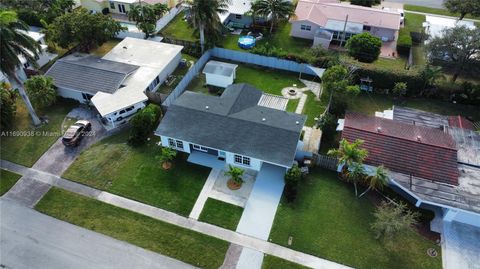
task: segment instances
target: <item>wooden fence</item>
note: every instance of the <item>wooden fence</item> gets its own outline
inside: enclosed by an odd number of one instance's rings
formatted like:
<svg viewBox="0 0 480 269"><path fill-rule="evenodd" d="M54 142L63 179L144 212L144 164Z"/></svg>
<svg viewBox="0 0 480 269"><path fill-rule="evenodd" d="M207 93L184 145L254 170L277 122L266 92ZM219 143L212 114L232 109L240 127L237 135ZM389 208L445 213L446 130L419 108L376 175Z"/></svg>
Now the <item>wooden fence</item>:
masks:
<svg viewBox="0 0 480 269"><path fill-rule="evenodd" d="M315 164L320 167L331 170L336 171L337 171L338 165L338 160L335 158L329 156L318 154L314 154L314 156Z"/></svg>

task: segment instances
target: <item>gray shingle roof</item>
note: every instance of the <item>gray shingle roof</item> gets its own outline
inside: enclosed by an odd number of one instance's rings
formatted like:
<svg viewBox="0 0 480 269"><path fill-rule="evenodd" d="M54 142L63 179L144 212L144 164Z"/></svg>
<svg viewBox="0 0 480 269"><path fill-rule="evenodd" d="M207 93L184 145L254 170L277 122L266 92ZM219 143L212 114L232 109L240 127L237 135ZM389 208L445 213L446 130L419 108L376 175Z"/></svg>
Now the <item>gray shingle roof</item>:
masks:
<svg viewBox="0 0 480 269"><path fill-rule="evenodd" d="M262 92L247 84L235 84L228 87L220 97L210 96L188 91L179 97L169 108L157 129L155 134L174 138L209 147L243 155L288 167L292 165L298 141L306 116L256 105L260 99Z"/></svg>
<svg viewBox="0 0 480 269"><path fill-rule="evenodd" d="M212 74L230 77L238 65L222 62L212 60L208 62L207 63L204 68L203 71L204 74Z"/></svg>
<svg viewBox="0 0 480 269"><path fill-rule="evenodd" d="M57 87L70 89L88 93L93 95L99 91L110 93L115 92L120 86L127 76L136 70L138 66L113 61L105 60L95 56L75 54L76 55L70 55L59 60L47 71L45 75L52 77Z"/></svg>

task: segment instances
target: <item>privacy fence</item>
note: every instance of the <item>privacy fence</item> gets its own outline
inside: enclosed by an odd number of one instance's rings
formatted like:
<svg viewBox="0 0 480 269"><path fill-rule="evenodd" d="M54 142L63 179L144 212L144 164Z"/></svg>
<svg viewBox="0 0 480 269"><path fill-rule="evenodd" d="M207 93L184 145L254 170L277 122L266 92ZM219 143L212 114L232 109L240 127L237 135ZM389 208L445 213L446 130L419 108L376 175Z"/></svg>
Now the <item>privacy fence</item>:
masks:
<svg viewBox="0 0 480 269"><path fill-rule="evenodd" d="M214 48L205 52L186 74L180 82L163 103L162 105L167 107L186 90L190 82L202 71L203 67L209 59L214 58L221 60L225 60L248 64L252 64L269 68L282 70L299 73L315 76L315 73L308 64L303 64L288 60L254 54L246 52L232 50L220 48Z"/></svg>

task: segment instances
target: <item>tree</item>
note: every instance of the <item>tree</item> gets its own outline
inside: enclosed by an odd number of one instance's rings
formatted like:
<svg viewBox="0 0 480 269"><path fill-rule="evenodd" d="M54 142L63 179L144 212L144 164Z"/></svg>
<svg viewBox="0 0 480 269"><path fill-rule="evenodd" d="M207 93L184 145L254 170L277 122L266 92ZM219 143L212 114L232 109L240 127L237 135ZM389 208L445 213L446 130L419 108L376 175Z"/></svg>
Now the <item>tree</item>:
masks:
<svg viewBox="0 0 480 269"><path fill-rule="evenodd" d="M358 5L368 7L370 7L377 4L380 4L380 0L350 0L350 3L353 5Z"/></svg>
<svg viewBox="0 0 480 269"><path fill-rule="evenodd" d="M353 36L346 42L346 47L348 50L349 55L361 62L371 63L379 58L382 43L381 39L373 35L368 32L364 32Z"/></svg>
<svg viewBox="0 0 480 269"><path fill-rule="evenodd" d="M171 148L167 147L162 147L160 156L157 156L157 160L158 158L162 164L162 168L166 170L170 169L172 167L172 163L171 163L176 156L177 155L177 151Z"/></svg>
<svg viewBox="0 0 480 269"><path fill-rule="evenodd" d="M16 100L17 94L11 88L11 87L8 83L2 82L0 85L0 123L0 129L2 130L9 129L12 125L16 111Z"/></svg>
<svg viewBox="0 0 480 269"><path fill-rule="evenodd" d="M55 21L49 25L48 33L50 40L56 43L63 48L69 48L74 45L78 44L80 51L87 53L92 49L101 45L107 41L113 38L121 31L125 29L120 23L114 20L110 16L106 16L100 13L90 14L89 11L83 8L75 9L72 13L67 13L55 19Z"/></svg>
<svg viewBox="0 0 480 269"><path fill-rule="evenodd" d="M293 165L287 172L284 177L285 183L285 196L288 202L292 202L296 199L298 188L299 183L302 177L301 171L298 165Z"/></svg>
<svg viewBox="0 0 480 269"><path fill-rule="evenodd" d="M370 176L366 177L366 182L367 180L368 188L358 197L361 197L365 194L370 190L377 190L381 189L388 184L388 170L384 168L384 166L383 165L376 167L375 174Z"/></svg>
<svg viewBox="0 0 480 269"><path fill-rule="evenodd" d="M53 80L51 77L47 77L41 75L35 76L28 79L24 84L27 94L31 100L33 105L37 109L39 109L47 107L55 103L56 99L56 92Z"/></svg>
<svg viewBox="0 0 480 269"><path fill-rule="evenodd" d="M241 186L243 182L242 175L243 177L244 170L238 167L237 167L230 165L229 166L229 170L224 173L225 176L229 176L230 178L237 186Z"/></svg>
<svg viewBox="0 0 480 269"><path fill-rule="evenodd" d="M330 149L327 154L336 157L341 165L343 165L342 170L342 175L346 176L348 169L353 163L357 163L362 164L364 159L367 157L368 153L367 149L362 149L361 147L364 141L357 139L351 143L346 140L347 139L342 139L339 144L339 149Z"/></svg>
<svg viewBox="0 0 480 269"><path fill-rule="evenodd" d="M346 174L346 179L348 182L352 182L354 185L355 192L355 196L358 197L358 191L357 184L360 182L364 181L364 180L366 176L365 170L363 164L358 162L354 162L347 171Z"/></svg>
<svg viewBox="0 0 480 269"><path fill-rule="evenodd" d="M200 36L201 51L203 55L205 48L205 33L208 33L210 36L221 31L222 27L223 27L220 21L219 14L225 14L228 10L228 5L230 2L230 0L193 0L190 13L193 25L198 32L199 30Z"/></svg>
<svg viewBox="0 0 480 269"><path fill-rule="evenodd" d="M132 127L130 132L130 136L128 140L129 144L136 146L143 145L156 127L159 119L161 116L161 108L157 105L153 104L149 104L148 106L133 116L133 118L129 121Z"/></svg>
<svg viewBox="0 0 480 269"><path fill-rule="evenodd" d="M326 111L330 111L331 105L335 94L338 97L345 97L345 95L350 95L350 96L358 94L360 90L358 86L349 85L351 76L355 69L348 70L344 66L340 65L336 65L327 69L322 76L322 86L325 91L329 93L329 100L327 106Z"/></svg>
<svg viewBox="0 0 480 269"><path fill-rule="evenodd" d="M459 20L461 20L468 14L470 14L474 16L480 16L480 1L476 0L445 0L443 4L450 12L455 13L460 13Z"/></svg>
<svg viewBox="0 0 480 269"><path fill-rule="evenodd" d="M145 5L137 4L133 5L128 14L129 20L136 22L136 26L145 34L145 39L147 39L156 32L156 23L168 10L168 5L158 3L153 5Z"/></svg>
<svg viewBox="0 0 480 269"><path fill-rule="evenodd" d="M262 16L266 17L270 16L271 23L269 32L272 33L274 25L278 20L287 18L294 13L294 7L291 1L285 0L257 0L255 5L257 9L258 14L262 15Z"/></svg>
<svg viewBox="0 0 480 269"><path fill-rule="evenodd" d="M428 86L435 86L437 80L441 79L445 77L443 73L442 67L438 66L433 66L429 64L427 64L421 72L420 75L425 82L425 84L424 88Z"/></svg>
<svg viewBox="0 0 480 269"><path fill-rule="evenodd" d="M407 83L403 82L396 82L394 85L394 89L393 87L392 92L396 97L401 98L405 97L407 93Z"/></svg>
<svg viewBox="0 0 480 269"><path fill-rule="evenodd" d="M465 26L456 26L456 27L442 30L442 34L432 39L427 45L427 51L431 59L441 59L453 63L454 67L454 73L452 79L453 83L468 65L473 63L480 52L480 28L470 29Z"/></svg>
<svg viewBox="0 0 480 269"><path fill-rule="evenodd" d="M34 109L23 87L22 83L17 76L17 70L22 68L22 64L18 56L22 56L25 60L33 66L38 66L36 59L40 50L40 45L23 31L28 31L28 26L23 22L18 19L16 13L12 11L0 11L0 56L1 60L0 67L1 71L18 84L18 90L25 103L31 117L34 125L37 126L41 124L40 120L36 114Z"/></svg>
<svg viewBox="0 0 480 269"><path fill-rule="evenodd" d="M382 236L387 239L392 239L395 234L403 230L408 230L411 226L416 224L420 215L418 212L414 212L408 209L407 205L404 202L396 203L381 201L383 202L376 208L374 213L375 221L371 224L371 228L376 234L375 238L378 239Z"/></svg>

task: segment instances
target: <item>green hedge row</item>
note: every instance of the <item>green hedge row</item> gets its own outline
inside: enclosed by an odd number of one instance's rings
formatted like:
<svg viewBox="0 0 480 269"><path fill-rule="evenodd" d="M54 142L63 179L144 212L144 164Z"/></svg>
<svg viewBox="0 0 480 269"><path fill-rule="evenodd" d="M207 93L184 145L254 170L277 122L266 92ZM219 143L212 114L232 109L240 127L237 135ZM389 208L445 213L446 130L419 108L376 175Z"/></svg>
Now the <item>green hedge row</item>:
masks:
<svg viewBox="0 0 480 269"><path fill-rule="evenodd" d="M410 50L412 46L412 38L410 33L411 32L403 28L399 30L399 36L397 42L397 50L400 55L403 55L408 57Z"/></svg>

